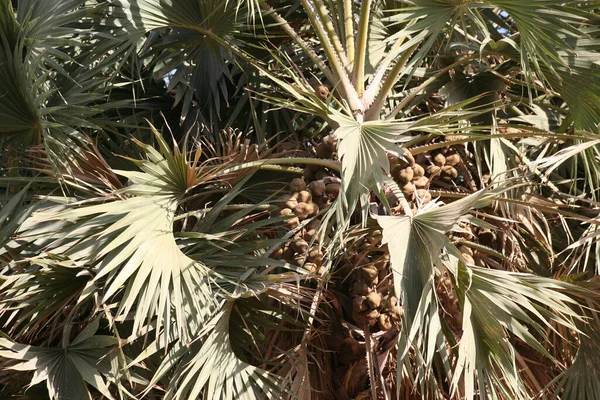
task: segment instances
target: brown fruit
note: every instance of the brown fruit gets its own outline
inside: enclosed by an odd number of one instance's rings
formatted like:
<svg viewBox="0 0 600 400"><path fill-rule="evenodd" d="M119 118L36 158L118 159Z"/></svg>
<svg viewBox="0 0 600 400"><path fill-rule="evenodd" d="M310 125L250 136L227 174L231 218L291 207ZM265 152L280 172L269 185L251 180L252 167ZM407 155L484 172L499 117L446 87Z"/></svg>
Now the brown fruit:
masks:
<svg viewBox="0 0 600 400"><path fill-rule="evenodd" d="M315 88L315 93L322 101L326 101L328 98L330 93L329 89L325 86L324 85L320 85Z"/></svg>
<svg viewBox="0 0 600 400"><path fill-rule="evenodd" d="M317 171L312 170L308 167L303 170L303 177L305 181L313 181L315 177L315 172Z"/></svg>
<svg viewBox="0 0 600 400"><path fill-rule="evenodd" d="M294 217L285 221L284 224L287 228L292 229L296 229L294 228L298 227L300 222L298 217Z"/></svg>
<svg viewBox="0 0 600 400"><path fill-rule="evenodd" d="M402 318L403 314L403 310L401 306L399 305L395 305L397 306L392 307L390 312L389 314L392 318L392 319L396 321L400 321Z"/></svg>
<svg viewBox="0 0 600 400"><path fill-rule="evenodd" d="M421 177L417 179L412 182L415 186L415 187L419 189L423 189L427 187L429 184L429 179L425 176L421 176Z"/></svg>
<svg viewBox="0 0 600 400"><path fill-rule="evenodd" d="M368 319L371 324L375 323L375 320L379 317L380 313L377 309L373 309L366 313L366 315Z"/></svg>
<svg viewBox="0 0 600 400"><path fill-rule="evenodd" d="M269 258L276 259L280 259L282 256L284 251L283 247L279 247L270 254Z"/></svg>
<svg viewBox="0 0 600 400"><path fill-rule="evenodd" d="M429 176L431 176L439 174L442 168L436 165L429 165L428 167L427 165L426 171Z"/></svg>
<svg viewBox="0 0 600 400"><path fill-rule="evenodd" d="M392 169L396 166L400 164L400 159L396 156L388 153L387 155L389 164L390 165L390 169Z"/></svg>
<svg viewBox="0 0 600 400"><path fill-rule="evenodd" d="M397 298L394 296L389 296L389 295L385 297L384 304L384 308L387 309L393 309L397 304Z"/></svg>
<svg viewBox="0 0 600 400"><path fill-rule="evenodd" d="M432 198L431 193L428 191L424 189L418 189L415 194L415 196L419 198L422 204L426 204L430 202Z"/></svg>
<svg viewBox="0 0 600 400"><path fill-rule="evenodd" d="M456 153L445 157L447 158L446 159L446 165L453 166L454 166L460 163L461 162L461 158L459 154Z"/></svg>
<svg viewBox="0 0 600 400"><path fill-rule="evenodd" d="M294 214L301 220L308 218L312 209L308 204L303 202L299 202L293 210Z"/></svg>
<svg viewBox="0 0 600 400"><path fill-rule="evenodd" d="M425 172L423 168L420 164L415 164L411 167L413 171L413 179L419 178L423 176L424 176L424 172Z"/></svg>
<svg viewBox="0 0 600 400"><path fill-rule="evenodd" d="M446 161L446 160L443 154L439 153L433 157L433 161L436 166L442 167L445 165Z"/></svg>
<svg viewBox="0 0 600 400"><path fill-rule="evenodd" d="M314 197L318 197L322 196L325 191L325 186L324 182L320 181L312 181L308 186L308 188Z"/></svg>
<svg viewBox="0 0 600 400"><path fill-rule="evenodd" d="M381 295L377 292L376 291L369 293L366 298L366 302L367 302L370 308L379 308L379 307L381 303Z"/></svg>
<svg viewBox="0 0 600 400"><path fill-rule="evenodd" d="M364 296L368 295L371 291L370 287L369 286L365 281L361 280L357 280L354 284L352 289L352 293L356 295L364 295Z"/></svg>
<svg viewBox="0 0 600 400"><path fill-rule="evenodd" d="M318 267L313 263L307 262L303 264L302 267L308 271L313 274L316 274L318 271Z"/></svg>
<svg viewBox="0 0 600 400"><path fill-rule="evenodd" d="M367 297L365 296L358 296L353 299L353 310L357 312L361 312L367 310L368 306L366 302Z"/></svg>
<svg viewBox="0 0 600 400"><path fill-rule="evenodd" d="M318 266L322 265L323 258L323 254L318 248L314 247L310 249L308 256L308 261L313 262Z"/></svg>
<svg viewBox="0 0 600 400"><path fill-rule="evenodd" d="M312 196L310 191L306 190L303 190L299 192L298 198L298 202L310 203L312 199Z"/></svg>
<svg viewBox="0 0 600 400"><path fill-rule="evenodd" d="M339 194L340 188L340 184L336 183L331 183L327 185L326 184L325 192L326 196L331 200L336 199Z"/></svg>
<svg viewBox="0 0 600 400"><path fill-rule="evenodd" d="M316 203L312 202L310 202L309 204L308 202L309 217L316 215L319 213L319 207Z"/></svg>
<svg viewBox="0 0 600 400"><path fill-rule="evenodd" d="M403 193L406 197L411 198L415 190L415 185L411 182L408 183L401 187L401 189Z"/></svg>
<svg viewBox="0 0 600 400"><path fill-rule="evenodd" d="M316 154L318 158L330 158L333 154L333 150L331 150L328 146L323 143L320 143L320 144L316 146Z"/></svg>
<svg viewBox="0 0 600 400"><path fill-rule="evenodd" d="M287 248L282 254L282 259L289 263L293 262L294 258L294 254L292 249L291 248Z"/></svg>
<svg viewBox="0 0 600 400"><path fill-rule="evenodd" d="M304 254L295 254L293 258L293 263L299 266L302 266L306 261L306 255Z"/></svg>
<svg viewBox="0 0 600 400"><path fill-rule="evenodd" d="M331 175L326 169L321 168L320 170L319 168L315 174L315 180L321 180Z"/></svg>
<svg viewBox="0 0 600 400"><path fill-rule="evenodd" d="M395 175L396 179L403 184L405 184L409 182L413 179L414 175L413 169L409 167L402 169Z"/></svg>
<svg viewBox="0 0 600 400"><path fill-rule="evenodd" d="M292 209L288 208L284 208L280 210L279 213L282 216L290 216L294 215Z"/></svg>
<svg viewBox="0 0 600 400"><path fill-rule="evenodd" d="M446 178L452 180L457 178L458 176L458 172L454 167L447 165L443 167L442 168L442 176Z"/></svg>
<svg viewBox="0 0 600 400"><path fill-rule="evenodd" d="M296 253L300 253L303 254L307 252L309 248L308 244L305 240L299 239L291 243L291 247Z"/></svg>
<svg viewBox="0 0 600 400"><path fill-rule="evenodd" d="M373 265L369 265L361 268L364 279L368 283L373 281L377 276L378 278L378 272L377 268Z"/></svg>
<svg viewBox="0 0 600 400"><path fill-rule="evenodd" d="M403 149L403 156L406 161L411 166L415 164L415 160L413 156L409 150L407 149Z"/></svg>
<svg viewBox="0 0 600 400"><path fill-rule="evenodd" d="M380 314L379 318L378 319L378 324L379 328L383 331L387 331L393 327L393 322L388 314Z"/></svg>
<svg viewBox="0 0 600 400"><path fill-rule="evenodd" d="M293 192L299 192L306 189L306 184L303 178L294 178L289 185L290 191Z"/></svg>
<svg viewBox="0 0 600 400"><path fill-rule="evenodd" d="M298 201L295 197L291 196L289 196L284 205L285 205L285 207L291 210L295 208L298 203Z"/></svg>
<svg viewBox="0 0 600 400"><path fill-rule="evenodd" d="M332 152L335 152L337 148L337 140L336 136L328 135L323 138L322 144Z"/></svg>

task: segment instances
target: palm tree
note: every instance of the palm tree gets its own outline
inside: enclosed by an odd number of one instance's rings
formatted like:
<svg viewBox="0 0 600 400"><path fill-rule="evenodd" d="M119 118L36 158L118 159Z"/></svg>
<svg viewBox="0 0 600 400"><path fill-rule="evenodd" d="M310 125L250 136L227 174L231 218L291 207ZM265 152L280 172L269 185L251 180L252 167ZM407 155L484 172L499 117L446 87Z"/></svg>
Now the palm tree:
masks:
<svg viewBox="0 0 600 400"><path fill-rule="evenodd" d="M0 0L0 117L2 204L0 219L0 390L3 397L66 399L118 398L213 399L526 399L537 398L592 399L600 397L600 326L598 315L600 156L598 139L600 116L600 1L417 0L297 1L237 0Z"/></svg>

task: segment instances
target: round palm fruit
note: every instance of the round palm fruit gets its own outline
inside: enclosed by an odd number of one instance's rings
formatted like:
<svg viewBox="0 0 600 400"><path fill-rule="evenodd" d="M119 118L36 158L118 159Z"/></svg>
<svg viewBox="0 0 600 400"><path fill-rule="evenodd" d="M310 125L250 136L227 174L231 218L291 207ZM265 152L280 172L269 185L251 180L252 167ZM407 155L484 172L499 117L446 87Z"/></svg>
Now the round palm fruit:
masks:
<svg viewBox="0 0 600 400"><path fill-rule="evenodd" d="M432 198L431 193L428 191L424 189L418 189L414 195L420 199L422 204L426 204L430 202Z"/></svg>
<svg viewBox="0 0 600 400"><path fill-rule="evenodd" d="M411 182L408 183L401 187L401 189L403 193L406 197L411 198L415 190L415 185Z"/></svg>
<svg viewBox="0 0 600 400"><path fill-rule="evenodd" d="M378 276L378 272L377 268L373 265L369 265L361 268L364 279L367 283L369 283L375 280Z"/></svg>
<svg viewBox="0 0 600 400"><path fill-rule="evenodd" d="M306 262L306 258L307 258L305 254L295 254L293 258L293 263L299 266L301 266Z"/></svg>
<svg viewBox="0 0 600 400"><path fill-rule="evenodd" d="M320 181L312 181L308 186L308 188L314 197L318 197L322 196L325 191L325 186L324 182Z"/></svg>
<svg viewBox="0 0 600 400"><path fill-rule="evenodd" d="M447 165L443 167L442 168L442 176L443 176L447 179L448 179L452 180L457 178L458 176L458 171L452 166Z"/></svg>
<svg viewBox="0 0 600 400"><path fill-rule="evenodd" d="M315 180L322 180L327 177L331 175L326 169L323 168L319 168L315 174Z"/></svg>
<svg viewBox="0 0 600 400"><path fill-rule="evenodd" d="M291 243L291 247L296 253L300 253L303 254L307 252L309 248L308 244L305 240L301 239L297 239Z"/></svg>
<svg viewBox="0 0 600 400"><path fill-rule="evenodd" d="M409 182L413 179L414 175L413 169L409 167L399 170L398 174L394 176L398 181L404 184L408 183Z"/></svg>
<svg viewBox="0 0 600 400"><path fill-rule="evenodd" d="M394 155L388 153L387 156L390 167L390 169L392 169L396 166L400 164L400 158Z"/></svg>
<svg viewBox="0 0 600 400"><path fill-rule="evenodd" d="M284 250L281 257L284 260L287 262L293 262L294 258L294 254L292 249L290 248L288 248Z"/></svg>
<svg viewBox="0 0 600 400"><path fill-rule="evenodd" d="M309 209L308 207L309 213L309 217L317 215L319 212L319 206L315 203L311 201L312 202L308 203Z"/></svg>
<svg viewBox="0 0 600 400"><path fill-rule="evenodd" d="M284 204L286 208L290 209L291 210L295 208L298 203L298 201L295 197L291 196L289 196L289 197Z"/></svg>
<svg viewBox="0 0 600 400"><path fill-rule="evenodd" d="M309 215L312 210L310 206L306 203L302 202L299 202L293 210L294 214L301 220L307 219Z"/></svg>
<svg viewBox="0 0 600 400"><path fill-rule="evenodd" d="M303 170L303 176L304 180L309 182L314 180L315 178L315 172L317 171L312 170L308 167Z"/></svg>
<svg viewBox="0 0 600 400"><path fill-rule="evenodd" d="M377 309L373 309L366 313L366 315L370 323L375 323L377 318L379 317L380 313Z"/></svg>
<svg viewBox="0 0 600 400"><path fill-rule="evenodd" d="M323 253L316 247L312 247L314 248L311 248L308 254L308 261L313 262L319 266L321 266L323 259Z"/></svg>
<svg viewBox="0 0 600 400"><path fill-rule="evenodd" d="M287 228L292 229L294 229L298 227L300 222L298 217L294 217L285 221L284 224Z"/></svg>
<svg viewBox="0 0 600 400"><path fill-rule="evenodd" d="M299 192L298 197L298 202L310 203L311 199L312 201L312 196L310 191L306 190L303 190Z"/></svg>
<svg viewBox="0 0 600 400"><path fill-rule="evenodd" d="M461 158L459 154L458 153L454 153L456 154L453 154L446 156L446 165L453 166L454 166L460 163L461 162Z"/></svg>
<svg viewBox="0 0 600 400"><path fill-rule="evenodd" d="M280 210L279 213L282 216L290 216L294 215L294 212L289 208L284 208Z"/></svg>
<svg viewBox="0 0 600 400"><path fill-rule="evenodd" d="M308 271L313 274L316 274L318 271L318 267L313 263L307 262L303 264L302 267Z"/></svg>
<svg viewBox="0 0 600 400"><path fill-rule="evenodd" d="M378 325L381 331L386 331L393 327L393 322L389 315L384 313L385 314L380 314L378 318Z"/></svg>
<svg viewBox="0 0 600 400"><path fill-rule="evenodd" d="M403 314L403 310L401 306L399 305L395 305L397 306L391 307L389 314L392 318L392 319L396 321L400 321L402 318Z"/></svg>
<svg viewBox="0 0 600 400"><path fill-rule="evenodd" d="M340 184L336 183L331 183L327 185L326 184L325 192L326 196L331 200L336 199L339 194L340 188Z"/></svg>
<svg viewBox="0 0 600 400"><path fill-rule="evenodd" d="M397 299L395 296L391 296L389 295L385 297L383 301L383 305L384 309L392 310L397 304Z"/></svg>
<svg viewBox="0 0 600 400"><path fill-rule="evenodd" d="M433 163L437 166L442 167L445 165L446 161L445 157L443 154L439 153L433 157Z"/></svg>
<svg viewBox="0 0 600 400"><path fill-rule="evenodd" d="M291 192L299 192L306 189L306 184L303 178L294 178L289 185L289 188Z"/></svg>
<svg viewBox="0 0 600 400"><path fill-rule="evenodd" d="M366 302L367 297L360 295L362 296L357 296L353 298L353 310L357 312L361 312L367 310L368 306Z"/></svg>
<svg viewBox="0 0 600 400"><path fill-rule="evenodd" d="M425 172L423 167L419 164L415 164L411 167L413 171L413 179L419 178L423 176Z"/></svg>
<svg viewBox="0 0 600 400"><path fill-rule="evenodd" d="M337 138L332 135L328 135L323 138L322 143L324 146L332 152L335 152L337 148Z"/></svg>
<svg viewBox="0 0 600 400"><path fill-rule="evenodd" d="M415 160L411 152L407 149L403 149L403 156L408 163L408 164L412 166L415 164Z"/></svg>
<svg viewBox="0 0 600 400"><path fill-rule="evenodd" d="M352 290L352 294L357 295L364 295L364 296L368 295L371 291L370 287L369 286L365 281L361 280L357 280L354 284Z"/></svg>
<svg viewBox="0 0 600 400"><path fill-rule="evenodd" d="M434 165L428 165L426 169L427 175L431 176L439 174L441 171L441 167Z"/></svg>
<svg viewBox="0 0 600 400"><path fill-rule="evenodd" d="M279 259L282 257L284 250L284 248L283 247L279 247L270 254L269 258L275 259Z"/></svg>
<svg viewBox="0 0 600 400"><path fill-rule="evenodd" d="M379 307L381 303L381 296L378 292L374 291L367 295L366 300L370 308L379 308Z"/></svg>
<svg viewBox="0 0 600 400"><path fill-rule="evenodd" d="M397 178L400 174L400 172L407 167L399 164L398 164L390 168L390 175L395 179L399 179Z"/></svg>
<svg viewBox="0 0 600 400"><path fill-rule="evenodd" d="M323 159L330 158L333 154L333 150L330 149L327 145L322 142L318 145L315 147L317 157L320 158L325 158Z"/></svg>
<svg viewBox="0 0 600 400"><path fill-rule="evenodd" d="M427 187L429 183L429 179L425 176L421 176L421 177L417 179L412 181L416 188L421 189L423 189Z"/></svg>
<svg viewBox="0 0 600 400"><path fill-rule="evenodd" d="M329 90L326 86L322 85L320 85L315 88L315 93L322 101L326 101L328 99L330 91Z"/></svg>

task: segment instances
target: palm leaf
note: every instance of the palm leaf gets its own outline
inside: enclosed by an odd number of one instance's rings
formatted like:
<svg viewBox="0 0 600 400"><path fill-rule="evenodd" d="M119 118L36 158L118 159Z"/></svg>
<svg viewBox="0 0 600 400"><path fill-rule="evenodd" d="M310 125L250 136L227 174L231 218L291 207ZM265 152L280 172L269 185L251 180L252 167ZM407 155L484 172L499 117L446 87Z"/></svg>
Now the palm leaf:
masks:
<svg viewBox="0 0 600 400"><path fill-rule="evenodd" d="M106 280L103 302L125 289L120 298L117 316L124 319L135 306L133 329L135 333L156 316L159 329L163 326L170 330L172 317L176 320L178 333L189 341L190 335L211 312L214 303L211 297L208 279L208 269L201 263L193 260L180 251L173 235L173 221L175 213L187 190L214 177L215 167L195 168L186 161L186 153L173 156L159 133L154 131L161 148L162 154L148 146L140 144L149 159L135 162L144 172L126 171L115 171L131 180L132 185L114 193L117 197L102 200L103 204L88 203L68 205L65 210L51 209L33 215L34 221L56 221L62 223L64 228L55 241L45 248L48 253L62 253L78 262L91 264L97 272L94 280L98 284ZM23 231L23 237L34 235Z"/></svg>
<svg viewBox="0 0 600 400"><path fill-rule="evenodd" d="M50 348L31 346L15 343L4 338L0 338L0 347L7 350L0 350L0 358L20 361L7 368L17 371L35 371L29 386L45 381L51 399L93 399L85 383L91 385L109 399L114 400L114 398L109 390L105 377L114 382L115 375L112 363L117 361L114 353L110 353L110 347L114 346L119 342L112 336L94 335L98 328L99 318L83 329L71 343L62 348Z"/></svg>

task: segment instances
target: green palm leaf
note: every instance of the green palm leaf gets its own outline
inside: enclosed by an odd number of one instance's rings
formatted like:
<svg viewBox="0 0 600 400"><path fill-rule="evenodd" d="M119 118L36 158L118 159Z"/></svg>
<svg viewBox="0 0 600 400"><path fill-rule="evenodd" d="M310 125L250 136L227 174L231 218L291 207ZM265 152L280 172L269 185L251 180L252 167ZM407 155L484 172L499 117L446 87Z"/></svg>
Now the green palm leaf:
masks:
<svg viewBox="0 0 600 400"><path fill-rule="evenodd" d="M193 260L180 251L173 235L173 224L175 213L187 190L211 180L218 168L212 167L197 167L188 163L185 155L178 152L173 156L159 133L154 129L155 136L161 147L162 154L149 146L140 144L149 159L135 162L143 172L115 171L129 178L131 185L114 193L112 198L102 199L103 204L86 203L68 205L65 210L50 209L33 215L34 221L56 221L62 223L64 227L58 238L45 249L49 253L62 253L82 264L90 264L97 274L94 279L97 284L106 280L103 302L121 292L117 317L124 318L135 308L133 329L135 333L156 316L158 331L161 327L170 330L172 318L177 321L178 334L188 341L201 322L211 314L214 301L211 296L207 268L199 262Z"/></svg>
<svg viewBox="0 0 600 400"><path fill-rule="evenodd" d="M83 329L71 343L62 348L50 348L22 345L0 337L0 347L7 350L0 350L0 358L20 361L7 368L17 371L35 371L29 386L45 381L51 399L86 399L93 400L86 383L91 385L109 399L114 400L114 398L109 390L105 377L114 382L115 372L112 363L117 362L116 354L110 352L110 348L117 345L118 340L111 336L95 335L99 325L99 318Z"/></svg>

